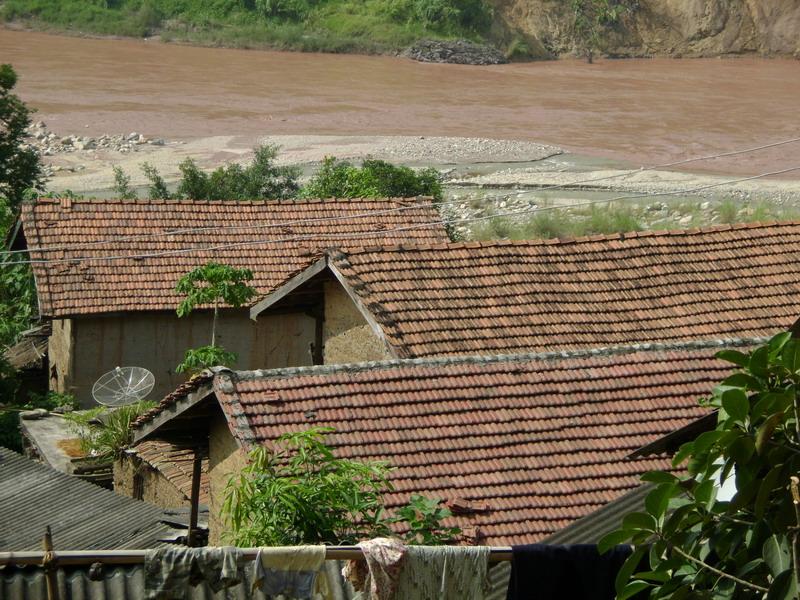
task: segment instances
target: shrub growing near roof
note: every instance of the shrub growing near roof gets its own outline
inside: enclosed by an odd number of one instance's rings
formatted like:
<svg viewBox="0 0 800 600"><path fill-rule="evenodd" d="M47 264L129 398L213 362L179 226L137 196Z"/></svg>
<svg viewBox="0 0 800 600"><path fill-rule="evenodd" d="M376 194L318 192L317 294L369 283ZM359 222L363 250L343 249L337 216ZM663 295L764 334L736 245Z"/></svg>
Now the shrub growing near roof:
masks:
<svg viewBox="0 0 800 600"><path fill-rule="evenodd" d="M111 410L101 407L85 411L64 414L64 418L71 423L81 442L81 449L86 453L98 459L109 459L118 457L122 452L133 440L133 431L130 424L142 414L156 406L155 402L141 401L128 405L119 407Z"/></svg>
<svg viewBox="0 0 800 600"><path fill-rule="evenodd" d="M228 535L237 546L291 545L324 543L329 544L352 544L360 540L381 535L392 535L388 525L395 522L407 531L406 542L430 545L447 543L461 533L459 528L442 526L441 520L452 515L438 500L413 495L409 505L398 510L394 518L385 517L383 493L392 489L388 477L391 468L385 463L374 461L357 461L337 458L324 441L325 434L333 432L331 428L316 427L305 431L280 435L270 449L262 446L251 451L249 464L239 473L232 476L227 484L222 512L232 529Z"/></svg>
<svg viewBox="0 0 800 600"><path fill-rule="evenodd" d="M277 439L273 449L259 447L250 452L250 463L239 474L232 477L227 486L223 512L230 520L232 541L241 546L274 545L293 545L307 543L354 543L382 532L383 490L388 487L388 466L379 462L361 462L336 458L323 441L323 436L331 429L313 428L304 432L284 434Z"/></svg>

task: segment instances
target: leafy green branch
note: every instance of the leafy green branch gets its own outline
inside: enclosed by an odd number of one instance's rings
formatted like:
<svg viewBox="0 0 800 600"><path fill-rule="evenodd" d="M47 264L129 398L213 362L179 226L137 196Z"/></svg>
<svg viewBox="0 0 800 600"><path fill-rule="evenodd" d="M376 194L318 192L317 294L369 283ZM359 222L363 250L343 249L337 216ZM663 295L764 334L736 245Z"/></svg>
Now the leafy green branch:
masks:
<svg viewBox="0 0 800 600"><path fill-rule="evenodd" d="M703 404L717 411L717 426L680 447L673 460L674 468L684 465L686 474L679 477L670 472L652 471L641 478L655 486L645 499L645 511L632 513L624 517L621 528L600 541L601 550L628 540L638 548L621 573L616 586L619 600L647 589L651 598L745 598L766 596L767 600L796 598L798 574L793 566L800 558L800 509L790 493L790 483L800 468L798 421L800 382L800 343L787 332L748 352L725 350L717 355L740 369L722 381ZM719 498L720 487L733 483L735 490L731 498ZM649 570L638 572L639 562L645 557L646 545Z"/></svg>
<svg viewBox="0 0 800 600"><path fill-rule="evenodd" d="M216 330L220 303L237 308L251 300L256 294L256 290L245 282L253 280L253 272L249 269L239 269L209 261L206 265L196 268L180 278L176 286L176 291L184 295L176 310L178 317L185 317L201 306L213 305L213 313L210 345L195 349L188 350L181 364L175 369L179 372L196 372L208 367L221 365L230 366L237 360L236 354L225 350L216 344Z"/></svg>
<svg viewBox="0 0 800 600"><path fill-rule="evenodd" d="M269 447L259 447L250 452L248 465L228 480L222 512L230 526L230 541L241 546L305 544L309 543L350 544L366 538L391 534L390 524L408 530L405 538L408 543L439 544L449 542L460 534L460 528L443 526L441 521L451 516L451 512L438 501L414 494L408 506L399 509L394 517L385 517L384 494L393 489L389 480L390 467L386 463L375 461L359 461L337 458L324 441L324 436L333 433L334 429L318 427L304 431L282 435Z"/></svg>

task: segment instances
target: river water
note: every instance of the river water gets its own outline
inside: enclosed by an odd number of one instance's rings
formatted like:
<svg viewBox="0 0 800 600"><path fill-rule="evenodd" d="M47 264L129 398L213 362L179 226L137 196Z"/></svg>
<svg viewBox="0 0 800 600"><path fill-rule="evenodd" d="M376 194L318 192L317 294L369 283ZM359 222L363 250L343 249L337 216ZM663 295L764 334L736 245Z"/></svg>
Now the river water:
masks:
<svg viewBox="0 0 800 600"><path fill-rule="evenodd" d="M641 166L740 148L800 136L800 61L777 59L682 59L606 60L591 66L579 61L554 61L486 67L423 64L400 58L290 53L201 48L133 40L83 39L0 29L0 62L11 62L20 76L18 91L53 131L91 135L132 131L174 139L190 139L214 135L323 134L381 134L470 136L547 142L580 153L630 161ZM703 169L728 173L755 173L800 165L800 145L704 164Z"/></svg>

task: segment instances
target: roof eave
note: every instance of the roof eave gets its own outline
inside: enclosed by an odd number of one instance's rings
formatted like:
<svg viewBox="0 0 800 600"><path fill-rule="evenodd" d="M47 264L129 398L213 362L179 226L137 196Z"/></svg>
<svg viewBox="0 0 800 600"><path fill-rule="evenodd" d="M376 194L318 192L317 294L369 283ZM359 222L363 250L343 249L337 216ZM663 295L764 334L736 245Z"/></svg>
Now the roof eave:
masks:
<svg viewBox="0 0 800 600"><path fill-rule="evenodd" d="M327 256L320 259L304 270L290 279L289 280L256 304L250 310L250 318L255 321L260 314L273 305L300 287L313 277L322 272L329 266Z"/></svg>
<svg viewBox="0 0 800 600"><path fill-rule="evenodd" d="M134 436L132 446L152 435L161 427L170 421L186 412L213 394L213 380L202 385L197 389L189 393L166 406L156 415L150 420L144 423L134 430Z"/></svg>

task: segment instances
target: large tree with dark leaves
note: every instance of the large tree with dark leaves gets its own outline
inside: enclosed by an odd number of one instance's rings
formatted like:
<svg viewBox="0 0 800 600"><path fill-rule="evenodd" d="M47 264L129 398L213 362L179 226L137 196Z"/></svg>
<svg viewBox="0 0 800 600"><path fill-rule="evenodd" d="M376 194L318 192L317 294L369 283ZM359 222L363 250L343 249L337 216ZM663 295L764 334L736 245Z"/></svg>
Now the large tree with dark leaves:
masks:
<svg viewBox="0 0 800 600"><path fill-rule="evenodd" d="M17 82L17 76L10 64L1 64L0 69L0 197L4 197L12 213L16 212L27 189L39 187L43 182L43 175L39 156L35 149L24 145L26 130L30 123L30 110L12 91Z"/></svg>

